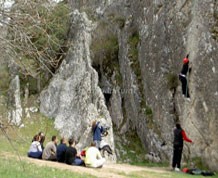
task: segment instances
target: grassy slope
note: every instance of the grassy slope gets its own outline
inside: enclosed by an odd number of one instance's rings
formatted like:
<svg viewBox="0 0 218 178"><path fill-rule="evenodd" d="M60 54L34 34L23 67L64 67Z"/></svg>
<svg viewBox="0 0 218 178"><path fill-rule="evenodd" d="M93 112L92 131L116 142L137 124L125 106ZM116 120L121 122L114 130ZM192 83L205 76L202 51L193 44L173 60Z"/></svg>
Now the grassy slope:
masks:
<svg viewBox="0 0 218 178"><path fill-rule="evenodd" d="M189 174L179 173L175 173L171 172L167 173L162 173L146 172L137 172L135 173L134 173L130 175L128 175L128 178L203 178L204 176L188 175ZM218 176L213 176L213 178L217 178Z"/></svg>
<svg viewBox="0 0 218 178"><path fill-rule="evenodd" d="M43 131L46 135L46 137L44 145L51 139L52 135L57 135L58 137L58 132L54 129L53 120L51 119L47 119L39 113L31 114L31 118L24 119L24 127L22 128L12 127L8 127L6 130L7 135L10 139L8 141L2 131L0 134L1 145L1 150L4 151L14 151L17 149L21 155L26 155L27 152L31 143L31 141L34 135L38 133L39 131Z"/></svg>
<svg viewBox="0 0 218 178"><path fill-rule="evenodd" d="M25 119L24 123L25 127L23 128L9 128L6 132L10 139L11 143L6 138L2 131L0 133L0 152L8 152L15 155L19 152L20 156L25 156L30 146L33 135L40 131L44 131L46 133L46 137L45 144L49 141L52 135L58 135L58 132L54 129L53 124L53 120L47 119L43 116L37 113L32 115L31 119ZM78 178L87 178L92 176L85 174L81 175L75 172L69 170L65 170L54 168L36 165L28 163L23 160L22 162L15 160L12 161L11 158L5 158L1 157L0 162L0 178L10 178L14 177L19 178L62 178L64 174L65 178L71 177ZM202 176L193 176L182 174L175 173L171 172L161 173L155 173L151 171L134 171L128 174L124 172L120 172L115 170L115 174L119 176L120 175L124 177L131 178L144 178L142 177L151 178L167 178L165 177L172 178L190 178L188 177L202 178ZM106 167L102 169L109 172ZM213 177L218 178L218 175ZM145 167L149 165L144 164ZM102 174L100 172L99 176Z"/></svg>
<svg viewBox="0 0 218 178"><path fill-rule="evenodd" d="M14 155L18 153L18 151L21 156L25 156L30 146L33 135L41 131L46 132L46 136L45 145L49 141L52 135L58 135L58 132L54 128L53 124L53 120L45 118L45 117L38 113L36 113L31 115L31 119L25 119L23 128L10 128L6 129L7 135L10 139L10 143L3 133L4 132L0 132L0 139L1 147L0 152L8 152L14 154ZM48 178L52 177L53 178L63 178L63 174L65 178L71 177L80 178L93 177L86 174L81 175L72 171L68 170L64 170L50 167L41 166L30 163L25 162L25 159L21 162L17 160L12 160L12 158L0 158L0 172L1 178L10 178L14 177L19 178L44 178L42 177ZM171 172L161 173L157 173L150 171L137 171L126 174L125 172L120 172L114 169L116 176L121 176L129 178L140 178L144 177L149 178L166 178L164 177L173 178L175 177L180 178L188 178L193 176L182 174L175 173ZM111 172L106 168L102 168L106 171ZM195 178L200 178L203 176L195 176ZM101 176L101 174L98 175Z"/></svg>
<svg viewBox="0 0 218 178"><path fill-rule="evenodd" d="M59 136L57 131L54 128L53 121L52 119L48 119L38 113L34 113L36 114L31 114L31 119L24 119L24 128L10 127L6 128L6 135L1 129L0 135L0 139L1 147L0 152L8 152L14 155L26 156L28 150L32 139L34 134L37 134L40 130L46 133L46 139L44 145L50 140L52 135L56 135ZM89 178L94 176L84 174L72 173L72 171L66 171L53 168L37 166L26 162L24 160L20 161L16 159L8 158L0 158L0 177L3 178L60 178L65 177L65 178L69 177L82 178Z"/></svg>
<svg viewBox="0 0 218 178"><path fill-rule="evenodd" d="M43 166L44 167L36 166L35 164L31 164L24 161L20 161L9 159L4 158L0 160L0 172L1 178L66 178L70 177L77 178L94 178L94 176L89 175L81 173L82 174L75 173L71 171L65 170L61 170L54 168L47 167Z"/></svg>

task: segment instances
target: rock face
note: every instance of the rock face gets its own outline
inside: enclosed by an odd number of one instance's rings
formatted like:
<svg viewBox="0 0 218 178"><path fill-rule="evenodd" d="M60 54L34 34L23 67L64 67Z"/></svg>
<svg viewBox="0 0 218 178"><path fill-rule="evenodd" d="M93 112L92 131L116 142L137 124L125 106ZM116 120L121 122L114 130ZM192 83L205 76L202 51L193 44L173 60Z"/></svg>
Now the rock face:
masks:
<svg viewBox="0 0 218 178"><path fill-rule="evenodd" d="M54 118L55 120L55 126L63 136L68 137L72 136L79 141L78 145L79 149L89 146L92 140L91 129L92 121L97 120L101 121L102 124L110 127L108 136L103 139L114 149L114 142L112 124L111 118L105 104L104 97L101 90L98 86L98 75L91 65L90 53L89 48L91 40L91 32L94 27L91 21L88 20L86 15L75 10L72 14L72 23L70 37L72 40L72 44L69 50L67 57L61 65L59 70L53 78L47 89L42 92L40 98L41 103L40 107L40 111L49 117ZM115 154L111 160L116 160Z"/></svg>
<svg viewBox="0 0 218 178"><path fill-rule="evenodd" d="M18 126L20 126L22 119L22 114L23 110L21 105L20 90L20 82L19 77L17 74L14 79L13 78L10 84L9 93L9 100L11 105L9 113L9 117L10 123L14 124Z"/></svg>
<svg viewBox="0 0 218 178"><path fill-rule="evenodd" d="M218 61L216 57L218 53L218 2L213 0L194 0L181 0L170 2L159 0L111 1L113 0L93 1L70 0L69 2L73 8L86 12L89 19L94 19L97 27L93 30L93 25L84 14L74 10L71 33L72 45L67 56L56 75L52 80L47 89L41 93L41 111L50 117L55 118L55 125L63 135L73 136L80 140L81 147L91 139L90 130L90 122L95 119L103 118L102 122L112 127L111 117L118 132L123 134L130 131L136 131L142 142L147 149L163 160L170 160L172 153L173 128L176 122L180 121L188 136L193 140L195 144L184 147L184 158L193 157L200 157L212 170L217 170L218 156L218 120L217 116L218 108L218 82L217 75ZM189 101L182 97L180 84L178 80L178 75L182 66L182 58L189 52L192 69L188 76L188 83L190 90L191 100ZM91 34L93 35L92 44L101 41L100 48L93 48L90 55ZM113 132L111 128L107 142L114 147ZM108 50L113 50L117 43L118 47L114 57ZM99 35L107 38L97 41ZM107 30L109 35L100 35ZM99 49L103 53L99 56Z"/></svg>
<svg viewBox="0 0 218 178"><path fill-rule="evenodd" d="M122 82L118 82L114 79L114 75L109 75L105 70L99 70L98 73L101 78L101 83L110 82L111 87L108 109L112 117L114 124L118 131L124 133L130 130L136 130L145 147L163 159L170 159L172 152L172 141L173 137L172 132L174 125L177 121L181 122L189 137L193 140L195 144L191 146L191 157L199 157L212 169L217 171L218 155L218 119L216 114L218 111L218 83L217 74L218 60L215 59L218 54L217 32L218 20L218 6L216 1L211 0L203 1L180 0L172 2L147 0L125 1L84 1L70 0L71 4L82 11L87 11L90 17L94 16L97 20L106 22L108 29L112 30L116 34L119 46L118 59L118 68L114 68L114 73L119 72L122 78ZM190 102L181 96L181 86L177 78L182 66L182 58L189 52L192 65L192 70L188 77L191 98ZM63 123L60 115L53 115L60 110L64 110L59 107L51 107L44 113L52 113L51 116L56 117L56 123L60 122ZM60 85L56 86L53 79L53 91L64 91ZM55 93L53 102L63 94ZM101 69L104 68L104 61L100 61L99 65ZM185 146L185 157L190 156ZM83 80L81 80L80 88L83 88ZM79 97L85 99L81 91ZM77 55L74 59L80 59ZM76 75L80 75L81 69ZM72 92L78 91L75 88ZM44 94L43 97L50 94ZM77 110L74 111L76 116Z"/></svg>

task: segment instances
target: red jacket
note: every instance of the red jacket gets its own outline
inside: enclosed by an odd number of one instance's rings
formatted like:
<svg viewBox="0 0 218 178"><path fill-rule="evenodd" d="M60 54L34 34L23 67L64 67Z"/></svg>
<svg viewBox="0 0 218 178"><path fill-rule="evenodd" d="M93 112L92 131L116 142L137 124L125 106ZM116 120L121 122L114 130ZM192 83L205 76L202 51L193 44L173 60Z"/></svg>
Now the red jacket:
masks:
<svg viewBox="0 0 218 178"><path fill-rule="evenodd" d="M181 133L184 141L192 143L192 140L188 138L184 130L183 129Z"/></svg>

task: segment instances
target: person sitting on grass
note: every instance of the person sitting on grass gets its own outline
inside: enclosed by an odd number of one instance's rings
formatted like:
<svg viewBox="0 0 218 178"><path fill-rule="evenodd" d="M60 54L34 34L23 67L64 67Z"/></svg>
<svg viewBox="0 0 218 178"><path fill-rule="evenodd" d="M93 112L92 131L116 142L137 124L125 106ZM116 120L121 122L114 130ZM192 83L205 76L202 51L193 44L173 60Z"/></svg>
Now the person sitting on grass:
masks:
<svg viewBox="0 0 218 178"><path fill-rule="evenodd" d="M72 138L70 138L68 142L69 143L69 147L66 149L65 158L65 163L69 165L78 165L76 166L84 165L84 161L81 158L79 154L77 154L77 151L75 147L76 143L74 139Z"/></svg>
<svg viewBox="0 0 218 178"><path fill-rule="evenodd" d="M60 143L57 147L57 161L60 162L64 163L65 159L65 154L67 147L66 143L67 145L67 140L63 137L62 139L61 137Z"/></svg>
<svg viewBox="0 0 218 178"><path fill-rule="evenodd" d="M32 140L32 142L35 141L37 135L38 135L40 139L39 143L40 142L42 150L44 150L44 146L43 145L45 139L45 135L41 130L36 136L35 134Z"/></svg>
<svg viewBox="0 0 218 178"><path fill-rule="evenodd" d="M36 158L40 159L42 156L42 150L40 142L40 138L39 135L35 135L34 138L33 142L32 142L28 152L28 157L35 158Z"/></svg>
<svg viewBox="0 0 218 178"><path fill-rule="evenodd" d="M58 140L56 136L52 136L52 141L48 142L45 147L43 151L42 158L44 160L56 161L57 160L56 156L56 152L57 148L56 148Z"/></svg>
<svg viewBox="0 0 218 178"><path fill-rule="evenodd" d="M91 143L91 147L88 148L86 152L85 163L86 167L99 168L101 168L105 162L106 161L104 157L103 159L98 148L96 148L96 144L97 143L93 142Z"/></svg>
<svg viewBox="0 0 218 178"><path fill-rule="evenodd" d="M41 130L38 134L40 137L40 142L42 149L43 151L44 149L44 145L43 144L45 140L45 135Z"/></svg>

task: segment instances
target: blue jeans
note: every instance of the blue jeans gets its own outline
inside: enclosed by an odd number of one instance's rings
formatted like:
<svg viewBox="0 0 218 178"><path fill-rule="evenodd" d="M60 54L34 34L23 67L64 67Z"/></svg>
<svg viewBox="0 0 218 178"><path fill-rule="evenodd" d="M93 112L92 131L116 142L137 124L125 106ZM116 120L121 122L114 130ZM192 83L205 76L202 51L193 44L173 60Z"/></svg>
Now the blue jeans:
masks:
<svg viewBox="0 0 218 178"><path fill-rule="evenodd" d="M42 156L42 152L29 152L28 155L28 157L35 158L39 158L39 160Z"/></svg>
<svg viewBox="0 0 218 178"><path fill-rule="evenodd" d="M77 166L82 165L84 164L84 161L83 160L79 158L75 158L74 163L73 161L73 165L79 165Z"/></svg>

